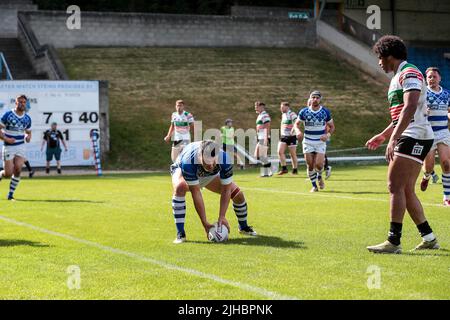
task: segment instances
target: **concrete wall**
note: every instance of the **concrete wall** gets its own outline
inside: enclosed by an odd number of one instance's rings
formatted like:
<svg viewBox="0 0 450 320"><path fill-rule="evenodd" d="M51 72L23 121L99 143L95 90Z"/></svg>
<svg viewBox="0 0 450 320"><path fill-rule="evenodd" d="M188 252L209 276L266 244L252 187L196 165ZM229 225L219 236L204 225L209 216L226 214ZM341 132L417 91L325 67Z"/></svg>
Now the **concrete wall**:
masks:
<svg viewBox="0 0 450 320"><path fill-rule="evenodd" d="M316 31L315 23L295 20L234 17L230 16L212 16L157 14L114 13L81 12L81 30L69 30L66 26L66 20L68 16L65 12L49 11L39 11L35 12L25 13L32 29L41 44L51 44L58 48L72 48L78 46L145 46L236 47L315 47Z"/></svg>
<svg viewBox="0 0 450 320"><path fill-rule="evenodd" d="M18 29L17 28L17 12L20 10L25 10L30 11L37 10L37 6L31 4L31 1L8 1L0 0L0 37L5 38L16 38Z"/></svg>
<svg viewBox="0 0 450 320"><path fill-rule="evenodd" d="M406 41L450 42L450 1L432 0L423 1L419 0L396 0L396 33ZM367 20L366 7L369 5L379 5L382 11L381 16L381 32L385 34L393 34L392 17L392 13L389 0L371 0L365 2L365 7L361 8L345 8L344 13L348 17L365 25Z"/></svg>
<svg viewBox="0 0 450 320"><path fill-rule="evenodd" d="M382 70L378 65L378 59L368 46L355 40L355 39L343 33L338 31L323 21L317 21L317 33L319 42L319 46L331 52L335 55L345 60L359 69L370 75L377 80L384 83L388 83L390 79L390 76L382 71Z"/></svg>
<svg viewBox="0 0 450 320"><path fill-rule="evenodd" d="M314 14L311 8L307 9L297 8L275 7L267 7L245 6L231 6L231 16L242 17L251 17L274 18L278 18L289 19L289 12L308 12L312 19Z"/></svg>

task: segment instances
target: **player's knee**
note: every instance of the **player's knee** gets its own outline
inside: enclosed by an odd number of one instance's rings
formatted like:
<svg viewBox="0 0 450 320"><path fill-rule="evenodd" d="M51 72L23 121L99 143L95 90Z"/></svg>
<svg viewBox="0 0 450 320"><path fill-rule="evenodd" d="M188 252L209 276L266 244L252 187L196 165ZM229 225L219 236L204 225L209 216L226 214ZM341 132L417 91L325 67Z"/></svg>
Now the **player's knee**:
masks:
<svg viewBox="0 0 450 320"><path fill-rule="evenodd" d="M398 181L393 181L389 180L387 185L389 193L391 194L395 194L400 192L404 192L404 184L402 183L396 182Z"/></svg>
<svg viewBox="0 0 450 320"><path fill-rule="evenodd" d="M241 203L245 201L245 198L243 193L240 189L240 188L236 186L232 191L231 194L231 198L234 203Z"/></svg>
<svg viewBox="0 0 450 320"><path fill-rule="evenodd" d="M443 160L441 164L442 164L442 168L445 173L450 173L450 159L447 159Z"/></svg>
<svg viewBox="0 0 450 320"><path fill-rule="evenodd" d="M4 171L3 176L5 178L11 178L12 174L12 172Z"/></svg>
<svg viewBox="0 0 450 320"><path fill-rule="evenodd" d="M183 183L178 183L174 188L174 195L180 197L184 197L187 191L186 185Z"/></svg>

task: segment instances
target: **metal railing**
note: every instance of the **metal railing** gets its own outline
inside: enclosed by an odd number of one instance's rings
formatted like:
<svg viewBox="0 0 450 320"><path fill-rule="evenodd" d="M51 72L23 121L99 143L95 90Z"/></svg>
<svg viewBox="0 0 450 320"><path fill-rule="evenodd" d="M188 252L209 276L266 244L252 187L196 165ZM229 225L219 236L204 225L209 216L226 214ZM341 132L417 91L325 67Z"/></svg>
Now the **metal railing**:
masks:
<svg viewBox="0 0 450 320"><path fill-rule="evenodd" d="M24 13L18 13L18 22L19 30L24 37L28 46L31 50L32 54L35 58L44 58L48 67L49 67L54 79L61 80L65 80L68 78L62 65L60 65L56 62L57 58L57 55L53 47L48 45L43 45L41 46L34 33L26 21Z"/></svg>
<svg viewBox="0 0 450 320"><path fill-rule="evenodd" d="M6 59L3 53L1 51L0 53L0 80L3 79L3 69L5 69L6 75L6 80L13 80L13 78L8 65L6 61Z"/></svg>
<svg viewBox="0 0 450 320"><path fill-rule="evenodd" d="M383 36L379 31L375 30L370 30L364 25L346 16L342 16L342 31L347 34L352 36L357 39L371 47L375 44L377 40Z"/></svg>

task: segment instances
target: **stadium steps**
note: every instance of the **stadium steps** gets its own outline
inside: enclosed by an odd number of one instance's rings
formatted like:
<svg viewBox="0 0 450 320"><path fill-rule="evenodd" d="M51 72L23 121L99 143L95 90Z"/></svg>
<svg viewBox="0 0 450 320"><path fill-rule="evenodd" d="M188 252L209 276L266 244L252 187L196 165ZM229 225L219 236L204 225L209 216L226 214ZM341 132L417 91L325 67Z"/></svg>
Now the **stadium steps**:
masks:
<svg viewBox="0 0 450 320"><path fill-rule="evenodd" d="M18 39L16 38L0 38L0 52L3 52L4 54L14 80L37 79L48 79L45 75L36 74L23 49Z"/></svg>

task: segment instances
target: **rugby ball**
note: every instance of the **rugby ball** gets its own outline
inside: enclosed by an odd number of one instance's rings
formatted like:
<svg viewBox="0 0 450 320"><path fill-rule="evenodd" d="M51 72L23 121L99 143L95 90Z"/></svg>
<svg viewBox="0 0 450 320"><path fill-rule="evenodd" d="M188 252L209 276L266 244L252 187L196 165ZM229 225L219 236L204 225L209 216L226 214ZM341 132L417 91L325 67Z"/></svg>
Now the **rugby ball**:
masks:
<svg viewBox="0 0 450 320"><path fill-rule="evenodd" d="M228 240L228 234L229 236L228 228L224 225L218 227L218 222L214 223L213 227L209 229L208 236L209 241L214 242L223 242Z"/></svg>

